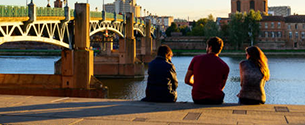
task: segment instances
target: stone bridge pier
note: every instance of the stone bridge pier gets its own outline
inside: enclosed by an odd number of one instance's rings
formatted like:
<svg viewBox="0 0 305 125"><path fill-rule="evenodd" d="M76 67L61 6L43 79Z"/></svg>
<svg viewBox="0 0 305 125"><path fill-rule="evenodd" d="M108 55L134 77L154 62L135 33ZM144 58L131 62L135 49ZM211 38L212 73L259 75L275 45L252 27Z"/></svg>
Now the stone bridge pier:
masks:
<svg viewBox="0 0 305 125"><path fill-rule="evenodd" d="M140 60L137 58L136 47L136 43L134 33L134 18L133 13L127 13L126 18L125 33L124 31L125 38L120 38L119 41L119 48L118 52L113 52L112 49L112 43L106 43L109 45L106 45L107 49L106 50L107 54L102 56L96 56L94 59L94 73L96 77L105 78L139 78L144 77L144 63Z"/></svg>

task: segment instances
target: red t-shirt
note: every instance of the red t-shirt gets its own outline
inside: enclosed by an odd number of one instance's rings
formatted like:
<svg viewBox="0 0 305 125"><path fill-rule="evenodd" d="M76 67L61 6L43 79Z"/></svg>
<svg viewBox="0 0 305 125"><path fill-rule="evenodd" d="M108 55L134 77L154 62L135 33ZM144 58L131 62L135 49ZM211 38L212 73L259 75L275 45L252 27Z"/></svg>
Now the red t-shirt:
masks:
<svg viewBox="0 0 305 125"><path fill-rule="evenodd" d="M214 54L207 54L203 55L195 56L192 61L188 69L188 70L192 70L194 75L194 83L192 91L192 95L193 99L197 100L204 99L218 100L222 99L224 95L223 91L225 84L227 78L229 73L229 68L227 64L217 56Z"/></svg>

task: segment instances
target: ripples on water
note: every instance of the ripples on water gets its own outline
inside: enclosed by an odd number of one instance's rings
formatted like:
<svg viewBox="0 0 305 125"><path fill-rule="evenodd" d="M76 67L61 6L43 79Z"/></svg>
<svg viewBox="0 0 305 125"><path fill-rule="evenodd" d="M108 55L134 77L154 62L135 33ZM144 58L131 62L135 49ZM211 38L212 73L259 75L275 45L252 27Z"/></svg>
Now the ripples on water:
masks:
<svg viewBox="0 0 305 125"><path fill-rule="evenodd" d="M305 104L305 98L304 100L305 92L304 90L305 86L305 58L291 58L273 57L269 57L269 64L271 75L271 79L267 83L265 87L267 99L266 104ZM0 56L0 73L18 73L41 74L54 74L54 62L56 61L61 57L14 57ZM112 98L126 99L139 100L145 96L145 91L147 79L147 70L145 79L112 79L102 80L109 89L110 91L109 95L111 99ZM230 103L237 103L238 99L236 96L240 89L239 62L244 58L221 57L228 65L230 68L230 73L224 91L226 95L225 98L225 102ZM185 84L184 83L184 77L192 57L174 57L172 61L176 67L177 75L179 83L178 92L178 101L185 101L192 102L191 95L191 87Z"/></svg>

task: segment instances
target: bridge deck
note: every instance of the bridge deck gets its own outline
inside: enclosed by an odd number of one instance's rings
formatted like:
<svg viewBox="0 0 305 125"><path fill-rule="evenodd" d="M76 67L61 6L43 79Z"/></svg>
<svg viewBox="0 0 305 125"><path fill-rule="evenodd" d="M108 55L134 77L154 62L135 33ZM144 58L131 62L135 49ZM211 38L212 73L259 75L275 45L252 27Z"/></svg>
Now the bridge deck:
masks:
<svg viewBox="0 0 305 125"><path fill-rule="evenodd" d="M246 106L242 106L235 104L226 104L219 106L210 106L196 105L192 103L175 103L171 104L159 103L150 103L126 100L78 98L43 97L29 96L20 96L0 95L0 124L48 124L67 125L82 124L121 125L179 125L183 124L190 125L213 125L217 124L238 125L247 125L266 124L270 125L287 124L305 124L305 106L299 105L268 105Z"/></svg>

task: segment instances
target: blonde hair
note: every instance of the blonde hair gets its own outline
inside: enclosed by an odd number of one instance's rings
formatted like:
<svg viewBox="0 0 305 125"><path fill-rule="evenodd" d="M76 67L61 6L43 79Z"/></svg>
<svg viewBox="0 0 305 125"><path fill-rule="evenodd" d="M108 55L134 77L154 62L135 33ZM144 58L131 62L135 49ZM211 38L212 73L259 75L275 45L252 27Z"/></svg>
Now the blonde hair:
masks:
<svg viewBox="0 0 305 125"><path fill-rule="evenodd" d="M249 56L249 60L253 62L254 64L260 68L260 70L264 77L263 77L267 82L270 78L270 72L268 66L268 60L264 53L263 52L259 47L255 46L250 46L252 47L248 47L247 46L246 51L250 57Z"/></svg>

